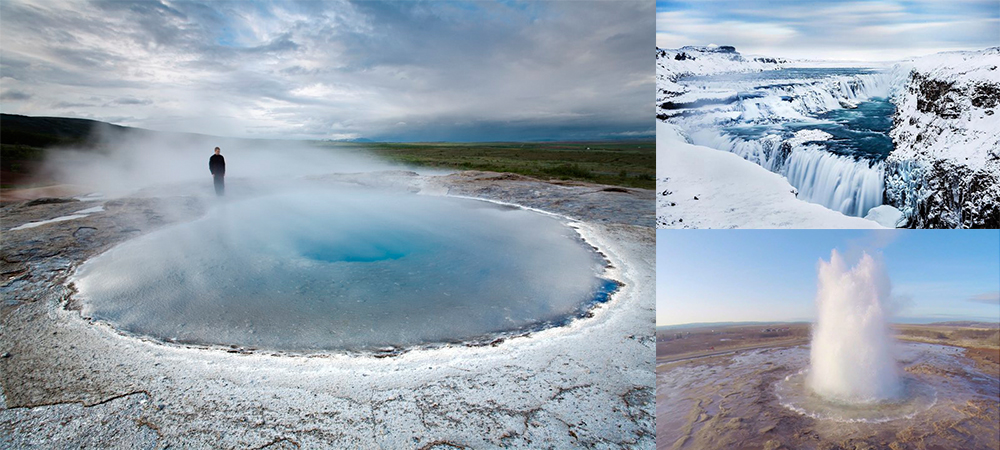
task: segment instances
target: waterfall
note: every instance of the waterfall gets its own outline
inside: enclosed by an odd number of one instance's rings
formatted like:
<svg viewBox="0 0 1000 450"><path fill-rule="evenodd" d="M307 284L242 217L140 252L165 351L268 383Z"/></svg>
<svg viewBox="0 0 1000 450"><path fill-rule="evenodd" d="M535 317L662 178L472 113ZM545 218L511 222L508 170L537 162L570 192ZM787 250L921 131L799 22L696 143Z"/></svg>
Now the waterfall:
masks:
<svg viewBox="0 0 1000 450"><path fill-rule="evenodd" d="M885 167L883 163L839 155L825 150L819 142L833 137L819 130L801 130L789 139L788 131L774 126L790 122L813 122L818 114L841 108L854 108L860 103L876 97L888 98L894 95L894 81L901 75L895 71L851 75L837 75L815 80L799 79L767 85L753 84L714 86L705 90L703 96L711 97L713 102L703 104L691 99L684 100L694 106L681 110L669 120L685 130L693 143L734 153L771 171L782 175L798 190L800 198L852 216L864 217L871 208L881 205L885 188ZM720 126L750 126L764 129L763 134L738 136L719 132ZM726 92L737 92L724 97L720 94ZM727 102L717 103L719 98L725 98Z"/></svg>
<svg viewBox="0 0 1000 450"><path fill-rule="evenodd" d="M811 116L843 107L856 107L858 103L877 97L890 97L893 73L879 73L832 77L817 82L796 84L788 83L757 88L764 95L743 97L733 104L733 110L739 111L738 122L755 123L772 123L793 120L811 120Z"/></svg>
<svg viewBox="0 0 1000 450"><path fill-rule="evenodd" d="M852 216L864 217L871 208L882 204L884 185L884 164L880 162L872 164L867 160L838 155L828 152L819 144L802 142L800 138L783 139L780 135L770 134L759 139L747 140L704 130L689 135L694 143L734 153L771 171L785 176L789 183L798 190L800 198Z"/></svg>
<svg viewBox="0 0 1000 450"><path fill-rule="evenodd" d="M810 202L818 203L847 215L864 217L869 209L882 204L884 185L884 168L881 162L870 165L867 161L836 155L823 150L820 146L808 144L802 147L795 148L790 154L784 169L784 174L790 183L799 190L799 197Z"/></svg>

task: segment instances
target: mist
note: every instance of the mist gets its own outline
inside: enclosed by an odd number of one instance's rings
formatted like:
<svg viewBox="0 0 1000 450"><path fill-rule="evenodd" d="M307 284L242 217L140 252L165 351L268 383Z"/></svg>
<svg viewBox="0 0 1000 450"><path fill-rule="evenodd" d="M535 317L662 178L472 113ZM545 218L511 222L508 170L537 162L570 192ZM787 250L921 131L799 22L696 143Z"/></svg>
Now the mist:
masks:
<svg viewBox="0 0 1000 450"><path fill-rule="evenodd" d="M817 321L813 329L810 356L810 368L807 383L818 395L837 401L852 403L867 403L891 399L900 395L901 385L894 341L889 325L891 314L891 283L882 262L864 252L854 267L850 266L838 252L833 250L829 261L820 261L818 270Z"/></svg>
<svg viewBox="0 0 1000 450"><path fill-rule="evenodd" d="M74 185L87 192L98 192L108 197L120 197L143 191L147 195L187 193L198 195L211 193L212 176L209 171L208 160L218 146L226 161L226 180L248 180L262 186L294 180L305 176L333 173L350 173L397 169L402 166L385 161L356 146L296 140L258 140L227 138L192 134L157 132L138 129L122 131L98 124L91 133L90 142L80 146L48 149L41 172L61 183Z"/></svg>

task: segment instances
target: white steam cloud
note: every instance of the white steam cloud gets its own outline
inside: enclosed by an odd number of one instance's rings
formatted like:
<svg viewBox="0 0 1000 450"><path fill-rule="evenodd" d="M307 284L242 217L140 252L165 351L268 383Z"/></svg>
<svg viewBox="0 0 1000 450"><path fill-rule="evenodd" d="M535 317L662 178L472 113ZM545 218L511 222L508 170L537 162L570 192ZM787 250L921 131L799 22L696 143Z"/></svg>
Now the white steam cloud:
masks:
<svg viewBox="0 0 1000 450"><path fill-rule="evenodd" d="M60 182L78 186L84 190L102 193L110 197L130 195L139 190L152 190L156 193L212 194L212 178L207 165L215 147L219 147L226 160L226 181L252 179L266 183L299 178L303 176L332 173L348 173L392 169L393 165L355 147L309 141L236 139L190 134L155 132L140 130L119 131L100 124L94 131L95 142L85 147L52 149L48 151L43 171Z"/></svg>
<svg viewBox="0 0 1000 450"><path fill-rule="evenodd" d="M882 263L864 252L856 267L850 268L838 252L833 251L829 262L820 261L817 299L818 319L813 331L811 351L811 366L807 382L811 389L822 396L835 401L851 403L869 403L895 398L901 393L900 376L896 361L894 343L889 325L891 294L891 284Z"/></svg>

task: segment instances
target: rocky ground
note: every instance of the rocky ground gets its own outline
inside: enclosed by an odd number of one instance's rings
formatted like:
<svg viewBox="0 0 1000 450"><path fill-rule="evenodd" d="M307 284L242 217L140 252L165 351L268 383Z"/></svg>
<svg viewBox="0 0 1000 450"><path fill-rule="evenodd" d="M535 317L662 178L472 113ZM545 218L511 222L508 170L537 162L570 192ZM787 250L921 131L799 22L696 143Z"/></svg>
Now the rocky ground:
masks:
<svg viewBox="0 0 1000 450"><path fill-rule="evenodd" d="M968 358L962 349L924 344L907 344L910 354L900 363L906 374L923 386L931 386L936 397L929 408L884 422L842 421L813 417L799 413L783 405L776 392L778 384L808 366L808 346L798 346L748 350L660 364L657 368L657 449L709 449L728 448L781 449L942 449L946 448L991 449L998 445L998 422L1000 415L996 364L986 367Z"/></svg>
<svg viewBox="0 0 1000 450"><path fill-rule="evenodd" d="M454 346L407 352L386 358L340 354L300 356L164 344L122 335L106 325L86 321L70 307L74 289L65 280L80 263L123 241L175 223L200 217L215 202L198 185L138 193L132 197L81 202L67 197L11 203L2 206L3 247L0 256L3 302L0 312L0 383L3 399L0 415L0 447L243 448L547 448L551 447L652 448L654 441L654 241L652 192L582 183L555 184L508 174L465 172L440 177L397 172L315 177L309 182L358 184L437 195L468 196L521 205L567 216L583 237L604 252L613 266L607 275L624 283L611 301L594 310L592 317L488 346ZM25 224L69 215L99 206L103 209L85 216L26 229L10 230ZM231 199L262 189L247 180L232 179L227 189Z"/></svg>

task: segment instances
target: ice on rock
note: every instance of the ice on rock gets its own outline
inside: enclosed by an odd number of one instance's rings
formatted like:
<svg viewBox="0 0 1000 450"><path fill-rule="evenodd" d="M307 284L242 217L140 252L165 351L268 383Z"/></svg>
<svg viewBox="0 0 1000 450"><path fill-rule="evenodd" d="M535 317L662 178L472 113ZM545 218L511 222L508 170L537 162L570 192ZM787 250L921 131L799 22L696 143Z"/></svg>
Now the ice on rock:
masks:
<svg viewBox="0 0 1000 450"><path fill-rule="evenodd" d="M898 113L891 134L896 148L887 159L886 199L906 215L908 226L927 228L1000 228L1000 104L1000 46L979 51L941 53L917 59L899 66L907 75L896 98Z"/></svg>
<svg viewBox="0 0 1000 450"><path fill-rule="evenodd" d="M905 222L905 217L901 211L889 205L880 205L880 206L870 209L865 218L876 222L887 228L894 228L902 226Z"/></svg>
<svg viewBox="0 0 1000 450"><path fill-rule="evenodd" d="M795 132L794 136L786 141L789 145L796 146L811 142L816 142L829 140L834 136L821 130L806 129Z"/></svg>

